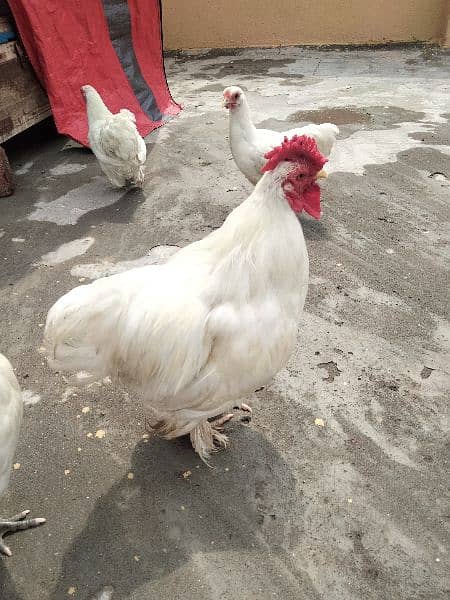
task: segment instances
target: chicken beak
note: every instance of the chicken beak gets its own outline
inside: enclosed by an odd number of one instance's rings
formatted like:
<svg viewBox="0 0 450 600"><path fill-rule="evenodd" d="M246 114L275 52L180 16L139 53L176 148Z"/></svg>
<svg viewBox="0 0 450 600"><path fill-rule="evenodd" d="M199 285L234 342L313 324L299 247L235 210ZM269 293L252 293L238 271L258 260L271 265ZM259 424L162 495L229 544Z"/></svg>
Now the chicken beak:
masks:
<svg viewBox="0 0 450 600"><path fill-rule="evenodd" d="M323 169L319 171L316 176L316 179L323 179L328 177L328 175Z"/></svg>

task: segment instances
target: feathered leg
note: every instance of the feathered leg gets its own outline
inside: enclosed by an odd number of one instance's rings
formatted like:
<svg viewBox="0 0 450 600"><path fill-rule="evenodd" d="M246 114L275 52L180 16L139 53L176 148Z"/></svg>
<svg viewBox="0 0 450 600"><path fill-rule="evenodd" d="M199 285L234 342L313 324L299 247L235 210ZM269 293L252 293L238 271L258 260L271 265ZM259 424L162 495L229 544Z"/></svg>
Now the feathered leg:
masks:
<svg viewBox="0 0 450 600"><path fill-rule="evenodd" d="M155 434L170 440L184 435L189 434L193 448L199 455L202 460L208 464L207 460L210 454L218 449L227 447L228 443L228 437L222 432L224 424L231 420L235 414L231 413L221 414L210 420L206 420L193 428L191 422L179 427L165 414L159 413L150 407L147 412L146 421L146 429ZM240 405L238 408L251 411L250 407Z"/></svg>
<svg viewBox="0 0 450 600"><path fill-rule="evenodd" d="M190 433L190 437L193 448L199 455L202 460L207 464L207 460L212 452L216 451L220 448L226 448L228 445L228 438L222 431L224 424L232 419L234 415L231 413L222 415L212 421L205 421L193 429Z"/></svg>
<svg viewBox="0 0 450 600"><path fill-rule="evenodd" d="M4 535L36 527L46 522L46 518L40 518L24 519L29 514L30 510L26 510L12 517L8 520L0 519L0 553L10 557L12 553L8 546L4 543L3 539Z"/></svg>

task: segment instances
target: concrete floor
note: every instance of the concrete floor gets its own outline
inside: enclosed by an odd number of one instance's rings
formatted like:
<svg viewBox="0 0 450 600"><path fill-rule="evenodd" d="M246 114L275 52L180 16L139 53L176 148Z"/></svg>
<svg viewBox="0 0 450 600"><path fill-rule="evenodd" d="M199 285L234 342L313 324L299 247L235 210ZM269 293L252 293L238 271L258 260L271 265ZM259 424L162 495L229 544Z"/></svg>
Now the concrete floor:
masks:
<svg viewBox="0 0 450 600"><path fill-rule="evenodd" d="M9 538L14 557L0 561L0 600L87 600L110 584L118 600L178 599L441 600L448 590L448 449L445 444L450 332L448 317L448 228L450 189L450 55L417 48L376 51L256 50L175 55L166 61L173 96L185 105L184 113L150 137L145 191L124 194L110 189L91 154L77 149L62 150L65 142L48 123L6 144L17 179L17 194L0 200L1 349L14 364L28 404L9 493L1 502L2 515L27 508L49 520L44 527ZM57 298L80 281L158 259L172 245L183 246L220 226L227 213L247 196L251 188L232 161L227 139L227 114L221 108L221 90L232 83L246 88L256 124L284 130L304 121L334 120L342 131L328 168L333 174L322 184L324 215L320 222L301 216L311 261L311 283L296 354L268 388L253 395L254 417L250 425L237 421L228 426L232 447L213 457L214 470L201 463L186 441L169 442L146 438L140 401L109 384L76 391L47 369L38 351L47 310Z"/></svg>

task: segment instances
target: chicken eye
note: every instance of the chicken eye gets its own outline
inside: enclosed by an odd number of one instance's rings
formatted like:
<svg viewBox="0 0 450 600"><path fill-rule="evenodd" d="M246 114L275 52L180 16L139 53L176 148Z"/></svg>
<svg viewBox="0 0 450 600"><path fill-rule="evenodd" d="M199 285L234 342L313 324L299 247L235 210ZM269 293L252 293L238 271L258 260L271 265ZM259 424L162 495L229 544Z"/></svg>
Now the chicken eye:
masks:
<svg viewBox="0 0 450 600"><path fill-rule="evenodd" d="M305 175L302 173L301 173L297 175L296 178L297 180L301 180Z"/></svg>
<svg viewBox="0 0 450 600"><path fill-rule="evenodd" d="M239 98L239 94L238 93L234 93L233 95L233 99L236 100Z"/></svg>

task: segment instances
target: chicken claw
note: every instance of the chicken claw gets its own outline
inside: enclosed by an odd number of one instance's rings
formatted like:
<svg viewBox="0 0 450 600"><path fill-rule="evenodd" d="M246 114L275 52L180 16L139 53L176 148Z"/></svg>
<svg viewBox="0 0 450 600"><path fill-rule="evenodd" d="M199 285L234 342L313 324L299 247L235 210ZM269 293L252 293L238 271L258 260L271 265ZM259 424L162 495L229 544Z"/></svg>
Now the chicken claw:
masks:
<svg viewBox="0 0 450 600"><path fill-rule="evenodd" d="M210 424L214 429L218 430L221 430L223 425L228 422L234 417L234 413L227 413L229 414L221 415L219 416L211 421L210 420Z"/></svg>
<svg viewBox="0 0 450 600"><path fill-rule="evenodd" d="M245 423L250 423L252 418L252 408L248 405L244 403L242 403L239 405L232 408L235 410L240 410L249 414L242 416L240 420Z"/></svg>
<svg viewBox="0 0 450 600"><path fill-rule="evenodd" d="M8 546L3 541L3 536L6 534L11 534L20 531L36 527L46 522L46 518L38 518L24 519L30 512L28 509L6 520L7 519L0 519L0 553L10 557L12 553Z"/></svg>
<svg viewBox="0 0 450 600"><path fill-rule="evenodd" d="M224 415L220 415L212 421L205 421L199 425L190 432L190 437L193 448L204 462L209 466L208 459L211 453L216 451L220 448L226 448L228 445L228 438L222 431L222 426L233 418L232 412Z"/></svg>
<svg viewBox="0 0 450 600"><path fill-rule="evenodd" d="M251 416L253 411L252 408L250 406L244 403L241 403L241 404L234 407L232 409L239 410L250 413Z"/></svg>

